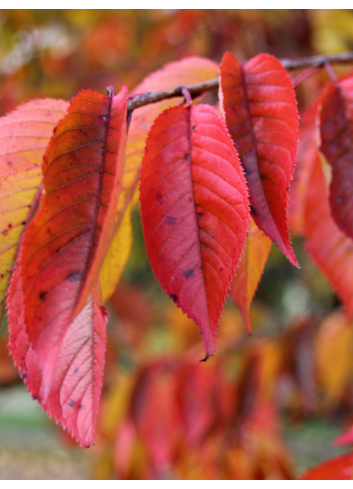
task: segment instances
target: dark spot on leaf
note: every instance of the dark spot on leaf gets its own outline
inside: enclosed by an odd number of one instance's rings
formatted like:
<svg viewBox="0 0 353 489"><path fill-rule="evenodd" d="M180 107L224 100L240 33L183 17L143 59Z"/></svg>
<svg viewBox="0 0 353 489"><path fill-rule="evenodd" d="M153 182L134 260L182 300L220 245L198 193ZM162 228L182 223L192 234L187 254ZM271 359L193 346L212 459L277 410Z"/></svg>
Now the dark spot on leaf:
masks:
<svg viewBox="0 0 353 489"><path fill-rule="evenodd" d="M8 230L6 229L1 233L6 236L8 234Z"/></svg>
<svg viewBox="0 0 353 489"><path fill-rule="evenodd" d="M75 403L75 402L71 400L71 401L68 402L68 406L71 408L74 407Z"/></svg>
<svg viewBox="0 0 353 489"><path fill-rule="evenodd" d="M79 369L77 367L74 371L74 375L75 374L79 373Z"/></svg>
<svg viewBox="0 0 353 489"><path fill-rule="evenodd" d="M20 223L22 224L20 225L25 225L26 223L26 221L24 221Z"/></svg>
<svg viewBox="0 0 353 489"><path fill-rule="evenodd" d="M9 223L8 226L9 229L13 228L12 227L12 223Z"/></svg>
<svg viewBox="0 0 353 489"><path fill-rule="evenodd" d="M191 203L192 200L192 197L190 196L189 195L188 199Z"/></svg>
<svg viewBox="0 0 353 489"><path fill-rule="evenodd" d="M192 125L192 130L195 130L196 126L195 124L193 127Z"/></svg>
<svg viewBox="0 0 353 489"><path fill-rule="evenodd" d="M189 158L189 154L187 153L184 154L184 158L187 162Z"/></svg>
<svg viewBox="0 0 353 489"><path fill-rule="evenodd" d="M84 405L83 407L83 404L80 404L79 409L83 409Z"/></svg>
<svg viewBox="0 0 353 489"><path fill-rule="evenodd" d="M34 395L32 397L33 400L37 400L38 398L38 396Z"/></svg>
<svg viewBox="0 0 353 489"><path fill-rule="evenodd" d="M44 301L45 299L45 297L47 293L48 292L42 291L38 294L38 298L39 296L40 301Z"/></svg>
<svg viewBox="0 0 353 489"><path fill-rule="evenodd" d="M8 166L12 166L12 162L10 161L8 161L7 164Z"/></svg>
<svg viewBox="0 0 353 489"><path fill-rule="evenodd" d="M176 303L177 301L177 295L173 294L170 296L172 300Z"/></svg>
<svg viewBox="0 0 353 489"><path fill-rule="evenodd" d="M177 218L172 216L167 216L166 220L167 224L172 225L173 225L177 222Z"/></svg>
<svg viewBox="0 0 353 489"><path fill-rule="evenodd" d="M74 271L69 274L67 278L70 282L78 282L82 280L82 273L79 271Z"/></svg>
<svg viewBox="0 0 353 489"><path fill-rule="evenodd" d="M197 218L200 219L203 217L204 217L204 213L202 212L198 212L197 214Z"/></svg>
<svg viewBox="0 0 353 489"><path fill-rule="evenodd" d="M156 196L157 200L161 200L163 197L163 196L160 192L156 192Z"/></svg>
<svg viewBox="0 0 353 489"><path fill-rule="evenodd" d="M223 268L221 266L220 271L223 271Z"/></svg>
<svg viewBox="0 0 353 489"><path fill-rule="evenodd" d="M250 210L253 215L257 216L258 214L257 210L251 205L250 206Z"/></svg>
<svg viewBox="0 0 353 489"><path fill-rule="evenodd" d="M188 269L184 271L183 274L186 278L190 278L194 276L194 270L192 269Z"/></svg>

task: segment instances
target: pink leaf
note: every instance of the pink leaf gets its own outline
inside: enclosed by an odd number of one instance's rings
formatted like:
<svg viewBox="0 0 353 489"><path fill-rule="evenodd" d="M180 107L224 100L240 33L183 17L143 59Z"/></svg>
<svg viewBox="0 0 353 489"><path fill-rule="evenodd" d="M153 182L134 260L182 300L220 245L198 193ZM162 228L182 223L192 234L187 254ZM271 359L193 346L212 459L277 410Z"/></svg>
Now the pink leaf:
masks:
<svg viewBox="0 0 353 489"><path fill-rule="evenodd" d="M82 310L65 332L58 353L51 360L54 366L54 374L49 382L45 379L36 352L30 347L24 321L23 302L23 293L21 273L21 266L18 265L12 276L7 299L9 326L9 347L20 374L33 398L38 400L44 410L74 436L82 446L88 447L93 443L102 385L105 354L105 327L108 317L105 309L99 306L91 296Z"/></svg>

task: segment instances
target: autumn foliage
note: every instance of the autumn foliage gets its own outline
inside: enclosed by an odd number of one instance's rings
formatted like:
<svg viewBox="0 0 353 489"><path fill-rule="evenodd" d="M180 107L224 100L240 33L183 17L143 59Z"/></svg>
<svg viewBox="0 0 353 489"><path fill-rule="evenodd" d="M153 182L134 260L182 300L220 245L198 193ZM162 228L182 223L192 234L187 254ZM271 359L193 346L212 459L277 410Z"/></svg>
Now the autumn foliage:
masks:
<svg viewBox="0 0 353 489"><path fill-rule="evenodd" d="M353 74L330 81L299 117L295 91L289 74L278 58L262 53L241 64L232 53L225 53L220 65L206 58L189 57L165 65L129 92L124 85L116 95L110 86L106 95L84 89L70 101L35 98L0 118L0 312L6 304L9 324L8 347L20 375L34 399L84 447L94 444L98 412L114 410L114 396L125 396L122 411L98 423L99 442L113 447L113 472L121 478L161 478L177 460L180 478L292 478L289 460L283 453L274 399L274 378L295 377L297 396L303 412L312 410L295 356L307 334L318 352L332 347L322 328L314 345L312 319L308 317L280 337L266 343L256 337L250 344L239 328L217 344L218 325L227 329L230 323L222 311L227 295L238 305L248 334L252 331L250 308L268 258L273 242L294 267L299 267L289 233L303 237L305 250L340 298L346 315L334 315L342 344L352 339L346 321L353 318L353 196ZM134 380L124 373L119 378L119 392L112 392L100 408L105 358L114 346L106 343L107 301L128 319L125 339L136 352L149 325L149 305L118 282L130 255L133 240L131 215L139 201L146 252L156 279L185 316L174 323L187 331L175 358L148 359ZM307 472L302 478L352 478L352 453L348 453ZM242 381L236 386L230 381L225 363L227 348L237 348L246 340L245 354L238 366ZM156 92L183 86L183 96L143 103L132 110L130 104L147 92ZM219 99L211 104L205 96L207 89L192 97L185 87L209 81L219 76ZM194 346L192 325L188 318L196 324L203 339L204 353ZM325 383L325 365L320 365L319 382ZM284 356L279 345L292 345ZM343 442L352 443L352 435L343 435ZM329 388L334 403L336 384ZM252 457L246 455L244 447L251 447ZM275 461L269 470L268 457ZM317 353L318 365L324 355Z"/></svg>

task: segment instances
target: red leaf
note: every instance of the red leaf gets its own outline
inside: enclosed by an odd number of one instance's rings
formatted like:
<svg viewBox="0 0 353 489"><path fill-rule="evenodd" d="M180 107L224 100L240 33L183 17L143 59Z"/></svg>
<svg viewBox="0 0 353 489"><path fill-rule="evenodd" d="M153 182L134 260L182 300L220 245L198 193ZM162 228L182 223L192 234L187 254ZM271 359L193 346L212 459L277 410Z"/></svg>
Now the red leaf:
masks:
<svg viewBox="0 0 353 489"><path fill-rule="evenodd" d="M180 433L180 420L178 408L175 399L175 380L164 364L157 362L144 367L140 372L134 390L131 401L131 416L139 436L146 444L155 469L160 474L164 472L171 462L176 448L177 437Z"/></svg>
<svg viewBox="0 0 353 489"><path fill-rule="evenodd" d="M294 89L285 69L277 59L267 54L261 54L241 65L232 54L226 53L222 61L220 71L220 95L227 124L245 170L249 191L252 216L258 226L272 241L276 243L293 265L298 266L290 241L287 222L288 191L293 172L297 151L298 127L298 114Z"/></svg>
<svg viewBox="0 0 353 489"><path fill-rule="evenodd" d="M320 149L332 167L332 178L330 188L330 202L332 214L335 221L341 230L348 236L353 238L353 194L352 190L353 180L353 77L351 76L335 84L331 83L325 89L321 99L320 116L320 128L321 144Z"/></svg>
<svg viewBox="0 0 353 489"><path fill-rule="evenodd" d="M9 324L9 347L20 374L32 395L50 415L66 429L84 446L89 446L93 443L102 385L106 342L105 337L105 328L107 320L107 315L104 309L96 304L91 296L82 310L66 330L61 340L59 352L52 360L55 365L55 373L49 387L43 376L37 353L31 348L25 326L21 267L19 265L14 272L12 277L7 300Z"/></svg>
<svg viewBox="0 0 353 489"><path fill-rule="evenodd" d="M250 219L250 227L246 242L241 256L241 260L232 282L230 296L240 309L247 331L251 333L250 306L262 275L270 252L272 243L264 234L263 232L259 230L254 222Z"/></svg>
<svg viewBox="0 0 353 489"><path fill-rule="evenodd" d="M308 184L307 197L304 210L304 220L305 246L311 258L321 271L330 283L341 299L345 306L346 314L348 318L353 318L353 276L351 272L353 265L353 242L340 230L331 216L328 198L325 178L322 171L320 159L317 154Z"/></svg>
<svg viewBox="0 0 353 489"><path fill-rule="evenodd" d="M247 190L242 170L232 142L220 118L212 107L204 105L193 107L176 107L168 109L158 117L149 134L143 163L140 188L141 216L147 253L156 276L167 293L186 314L198 325L204 340L207 356L214 354L217 328L225 296L230 285L231 277L237 264L245 241L249 217Z"/></svg>
<svg viewBox="0 0 353 489"><path fill-rule="evenodd" d="M166 99L159 102L139 107L133 111L127 137L126 154L121 193L119 199L115 226L116 234L102 267L101 276L103 302L112 296L124 267L130 254L132 243L132 226L130 214L138 201L138 186L140 179L140 170L144 152L147 135L154 121L163 110L182 101L182 97L176 97L172 99ZM159 70L149 75L133 92L136 95L152 91L161 91L174 88L176 86L185 86L204 82L217 76L218 72L218 64L206 58L196 57L189 57L175 62L169 63Z"/></svg>
<svg viewBox="0 0 353 489"><path fill-rule="evenodd" d="M304 234L304 208L306 196L308 189L309 179L312 171L312 167L315 162L317 155L316 126L317 102L316 100L302 115L299 132L298 155L289 197L289 203L288 210L290 227L293 232L301 236Z"/></svg>
<svg viewBox="0 0 353 489"><path fill-rule="evenodd" d="M101 265L112 238L121 174L123 167L127 98L127 91L124 87L116 97L106 97L91 91L83 91L74 98L65 117L59 124L46 152L43 169L44 179L44 191L39 212L25 232L22 248L22 276L24 295L24 317L27 332L31 346L36 349L43 371L43 376L49 387L54 369L55 349L60 348L63 335L87 301L99 274Z"/></svg>
<svg viewBox="0 0 353 489"><path fill-rule="evenodd" d="M351 480L353 477L353 453L347 453L330 459L320 464L316 467L308 470L300 479L303 480Z"/></svg>

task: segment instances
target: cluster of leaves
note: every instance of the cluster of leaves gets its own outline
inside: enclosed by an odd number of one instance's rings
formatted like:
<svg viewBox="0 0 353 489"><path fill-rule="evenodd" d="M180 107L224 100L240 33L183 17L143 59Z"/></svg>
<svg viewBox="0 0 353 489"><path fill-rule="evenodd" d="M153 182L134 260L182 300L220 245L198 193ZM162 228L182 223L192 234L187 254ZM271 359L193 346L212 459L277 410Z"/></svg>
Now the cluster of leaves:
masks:
<svg viewBox="0 0 353 489"><path fill-rule="evenodd" d="M351 377L353 370L352 342L353 330L340 312L335 312L322 321L312 316L298 317L289 324L283 333L260 339L247 337L239 314L230 306L221 318L217 357L205 364L195 363L194 358L198 351L197 335L191 328L191 322L172 304L167 304L165 328L170 336L171 347L160 352L151 353L147 338L151 323L156 321L140 288L120 283L111 303L120 319L110 334L128 330L130 337L121 338L111 339L110 344L125 352L127 342L132 351L134 366L117 368L113 350L108 355L108 372L97 427L96 446L91 454L94 460L92 476L96 479L146 479L153 478L202 479L290 479L303 474L303 469L313 464L313 447L303 447L299 468L294 465L283 435L283 412L299 430L301 421L320 415L332 416L338 411L345 414L347 425L351 421L352 401ZM140 306L141 314L128 307L128 302ZM335 369L331 368L333 359L336 359Z"/></svg>
<svg viewBox="0 0 353 489"><path fill-rule="evenodd" d="M138 200L138 186L140 181L140 201L146 248L154 273L170 297L198 326L203 337L207 358L215 353L216 336L222 308L228 291L241 310L247 329L251 331L249 309L273 241L293 265L298 265L289 238L287 209L290 187L297 155L298 115L295 94L291 81L281 63L271 55L261 54L242 65L228 52L220 65L204 58L187 58L151 75L135 89L133 95L206 81L220 74L220 116L215 108L205 104L193 104L186 90L185 101L171 99L138 108L127 119L128 93L125 87L116 96L111 88L106 97L88 90L79 93L70 103L51 99L35 100L21 106L0 120L0 132L3 143L0 158L1 239L0 244L0 304L4 305L6 291L10 332L9 347L22 377L33 397L85 447L93 442L102 384L105 349L105 328L107 317L103 304L112 296L129 255L132 241L131 212ZM290 199L289 218L295 232L304 235L308 252L343 300L348 318L352 316L352 279L347 266L352 254L351 200L352 122L352 75L327 86L305 115L300 131L298 164ZM330 186L329 196L318 150L329 162L324 167ZM143 375L150 377L158 367L154 366ZM320 142L316 141L317 122L320 130Z"/></svg>

